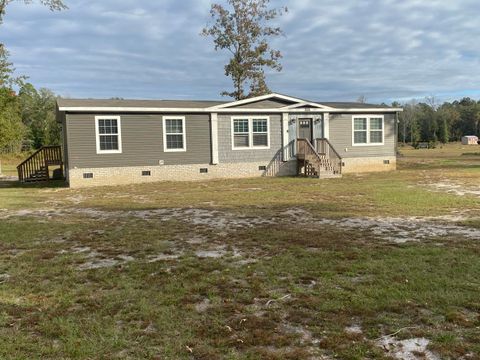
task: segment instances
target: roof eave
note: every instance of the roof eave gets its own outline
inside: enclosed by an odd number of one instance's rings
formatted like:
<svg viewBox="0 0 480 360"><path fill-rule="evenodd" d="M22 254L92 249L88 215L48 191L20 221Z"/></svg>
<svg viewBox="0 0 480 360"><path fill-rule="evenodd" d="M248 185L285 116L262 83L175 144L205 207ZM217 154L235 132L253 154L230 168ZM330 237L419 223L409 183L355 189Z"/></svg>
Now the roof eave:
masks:
<svg viewBox="0 0 480 360"><path fill-rule="evenodd" d="M383 113L400 112L404 110L401 108L322 108L309 109L311 108L299 109L274 108L270 109L248 108L223 108L219 109L209 108L157 108L135 107L76 107L60 106L57 110L67 112L100 112L129 113L280 113L291 112L300 113L313 113L317 112L326 113L364 113L368 112L372 113Z"/></svg>

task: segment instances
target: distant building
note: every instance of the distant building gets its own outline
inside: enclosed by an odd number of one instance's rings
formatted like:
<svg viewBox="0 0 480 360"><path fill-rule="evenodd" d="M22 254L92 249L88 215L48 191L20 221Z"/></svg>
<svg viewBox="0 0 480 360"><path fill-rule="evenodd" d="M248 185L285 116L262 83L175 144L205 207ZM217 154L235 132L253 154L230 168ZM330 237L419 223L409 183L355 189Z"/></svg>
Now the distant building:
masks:
<svg viewBox="0 0 480 360"><path fill-rule="evenodd" d="M462 139L462 144L465 145L477 145L479 140L480 139L476 136L470 135L472 136L463 136Z"/></svg>

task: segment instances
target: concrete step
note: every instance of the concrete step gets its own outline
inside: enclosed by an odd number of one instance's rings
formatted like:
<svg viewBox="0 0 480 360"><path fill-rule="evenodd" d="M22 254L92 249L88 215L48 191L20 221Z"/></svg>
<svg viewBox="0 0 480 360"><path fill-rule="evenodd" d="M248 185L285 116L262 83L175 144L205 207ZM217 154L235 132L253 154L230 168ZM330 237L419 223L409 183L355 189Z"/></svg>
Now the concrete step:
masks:
<svg viewBox="0 0 480 360"><path fill-rule="evenodd" d="M342 174L338 174L321 172L319 178L322 179L339 178L343 177L342 176Z"/></svg>

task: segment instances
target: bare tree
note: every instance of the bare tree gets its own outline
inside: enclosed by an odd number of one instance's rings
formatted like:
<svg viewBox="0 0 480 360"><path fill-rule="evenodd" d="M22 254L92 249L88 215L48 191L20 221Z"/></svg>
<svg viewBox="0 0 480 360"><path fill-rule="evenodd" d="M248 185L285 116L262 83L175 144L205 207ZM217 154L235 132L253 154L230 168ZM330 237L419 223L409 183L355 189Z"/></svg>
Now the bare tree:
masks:
<svg viewBox="0 0 480 360"><path fill-rule="evenodd" d="M282 57L281 52L270 47L269 39L284 34L279 27L272 27L268 23L289 10L285 7L278 9L272 9L268 7L270 0L227 0L230 10L220 4L215 4L211 6L210 14L214 23L206 26L202 32L202 36L212 36L216 50L228 50L232 55L229 62L225 67L225 75L232 78L234 88L233 91L223 91L222 95L240 99L265 94L269 92L266 82L264 68L270 68L281 72L282 67L279 61ZM249 93L245 92L248 85Z"/></svg>
<svg viewBox="0 0 480 360"><path fill-rule="evenodd" d="M357 98L356 102L359 103L363 104L367 102L367 99L365 95L361 95Z"/></svg>
<svg viewBox="0 0 480 360"><path fill-rule="evenodd" d="M410 102L404 105L404 110L401 114L403 126L403 142L405 145L407 134L407 129L410 129L410 142L414 144L416 135L415 132L415 127L416 113L417 103L415 99L412 99Z"/></svg>
<svg viewBox="0 0 480 360"><path fill-rule="evenodd" d="M432 94L432 95L425 97L425 101L427 105L431 107L433 111L436 111L438 109L439 105L438 99L437 99L435 95Z"/></svg>

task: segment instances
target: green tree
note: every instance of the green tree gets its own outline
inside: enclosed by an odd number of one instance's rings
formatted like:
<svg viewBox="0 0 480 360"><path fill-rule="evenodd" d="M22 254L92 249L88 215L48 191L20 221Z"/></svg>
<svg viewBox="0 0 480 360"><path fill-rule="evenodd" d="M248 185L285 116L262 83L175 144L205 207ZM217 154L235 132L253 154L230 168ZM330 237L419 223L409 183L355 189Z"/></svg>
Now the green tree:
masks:
<svg viewBox="0 0 480 360"><path fill-rule="evenodd" d="M13 152L20 151L25 131L25 129L22 123L21 119L19 103L18 99L14 92L8 88L4 87L0 89L0 152Z"/></svg>
<svg viewBox="0 0 480 360"><path fill-rule="evenodd" d="M51 90L43 88L37 91L32 84L28 83L23 85L19 92L19 98L22 122L28 129L27 137L32 147L37 148L46 145L55 145L60 144L61 132L60 126L56 121L55 111L56 97Z"/></svg>
<svg viewBox="0 0 480 360"><path fill-rule="evenodd" d="M266 94L269 90L265 77L265 68L270 68L277 71L281 71L282 67L279 61L282 57L281 52L270 47L269 39L284 34L279 27L269 26L270 22L287 11L287 7L276 9L269 9L269 0L227 0L230 10L220 4L212 4L210 14L214 23L206 26L202 32L202 36L212 36L216 50L228 50L231 54L231 59L225 67L225 75L232 78L234 91L224 91L221 95L233 97L238 100L244 98ZM246 94L246 87L250 88Z"/></svg>
<svg viewBox="0 0 480 360"><path fill-rule="evenodd" d="M475 135L479 134L480 130L480 106L476 101L469 98L464 98L457 102L454 102L460 114L460 121L459 125L462 135Z"/></svg>
<svg viewBox="0 0 480 360"><path fill-rule="evenodd" d="M11 88L15 85L21 85L25 77L23 76L17 77L13 75L15 70L12 63L8 60L9 53L6 49L3 44L0 44L0 88Z"/></svg>

